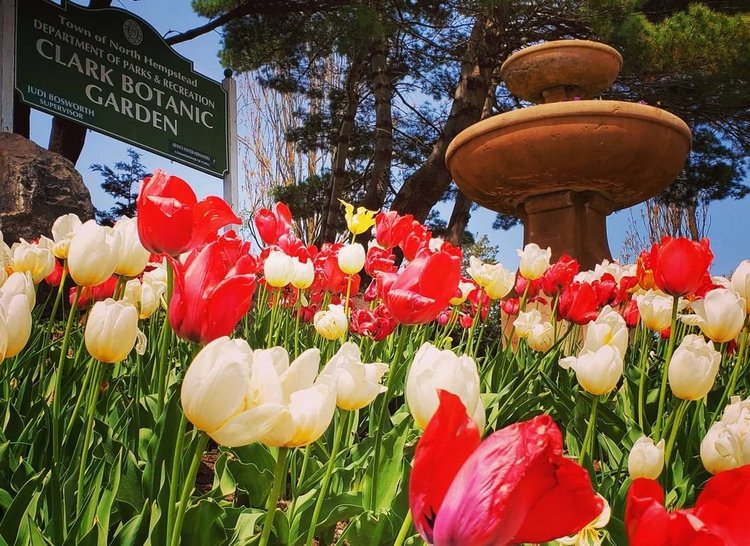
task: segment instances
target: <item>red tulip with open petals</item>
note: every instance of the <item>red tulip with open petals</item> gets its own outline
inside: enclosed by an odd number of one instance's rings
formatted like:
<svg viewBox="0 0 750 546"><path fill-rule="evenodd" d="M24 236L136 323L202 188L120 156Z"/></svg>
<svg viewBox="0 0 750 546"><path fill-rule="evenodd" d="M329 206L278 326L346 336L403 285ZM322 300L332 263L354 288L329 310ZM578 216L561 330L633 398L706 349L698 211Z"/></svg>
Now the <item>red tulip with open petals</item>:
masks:
<svg viewBox="0 0 750 546"><path fill-rule="evenodd" d="M597 318L599 313L599 302L597 294L593 286L588 283L574 282L565 288L561 294L559 302L558 313L559 317L579 325L583 325Z"/></svg>
<svg viewBox="0 0 750 546"><path fill-rule="evenodd" d="M499 430L480 443L479 435L459 397L445 391L439 391L440 404L416 448L409 488L409 500L416 528L425 539L436 546L502 546L524 543L540 543L576 533L600 514L603 507L602 500L594 493L587 472L576 463L562 456L562 437L558 428L547 414Z"/></svg>
<svg viewBox="0 0 750 546"><path fill-rule="evenodd" d="M375 218L375 237L378 244L386 249L390 249L401 244L408 234L413 230L414 220L412 215L401 216L395 211L389 211L385 212L380 212Z"/></svg>
<svg viewBox="0 0 750 546"><path fill-rule="evenodd" d="M255 287L257 266L255 258L249 254L250 244L241 240L231 231L214 241L195 249L183 264L173 259L175 282L174 291L169 308L170 325L179 336L194 342L205 344L219 337L230 335L239 321L250 308Z"/></svg>
<svg viewBox="0 0 750 546"><path fill-rule="evenodd" d="M650 259L656 286L664 292L673 296L683 296L695 292L701 285L713 259L713 254L710 248L708 239L703 238L700 242L681 237L675 238L665 237L660 244L654 244L651 250Z"/></svg>
<svg viewBox="0 0 750 546"><path fill-rule="evenodd" d="M137 201L137 222L139 238L144 247L153 253L164 254L175 257L215 238L220 229L230 224L241 224L241 220L224 200L213 195L199 201L187 182L178 177L169 175L158 168L152 176L143 179Z"/></svg>
<svg viewBox="0 0 750 546"><path fill-rule="evenodd" d="M697 499L694 507L668 512L664 505L664 494L658 482L647 478L640 478L633 481L628 492L625 519L630 544L637 546L747 546L750 542L750 526L747 521L747 516L750 512L750 464L715 475L709 480Z"/></svg>
<svg viewBox="0 0 750 546"><path fill-rule="evenodd" d="M443 251L434 253L425 246L416 257L399 273L381 273L376 280L383 288L384 302L395 319L402 324L423 324L433 321L442 310L446 308L456 292L460 278L461 259Z"/></svg>
<svg viewBox="0 0 750 546"><path fill-rule="evenodd" d="M259 209L255 214L253 219L256 227L263 242L267 245L276 244L281 236L289 233L292 226L292 217L291 212L286 204L280 202L275 205L274 211L264 208Z"/></svg>

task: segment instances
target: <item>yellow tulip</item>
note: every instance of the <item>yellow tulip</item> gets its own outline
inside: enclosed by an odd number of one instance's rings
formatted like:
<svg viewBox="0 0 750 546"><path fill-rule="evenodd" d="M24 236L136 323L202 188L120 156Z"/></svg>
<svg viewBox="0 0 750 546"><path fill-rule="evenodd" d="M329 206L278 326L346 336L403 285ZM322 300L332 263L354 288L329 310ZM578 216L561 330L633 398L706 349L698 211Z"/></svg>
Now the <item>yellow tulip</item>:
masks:
<svg viewBox="0 0 750 546"><path fill-rule="evenodd" d="M374 217L377 213L377 211L372 211L360 206L355 211L354 206L342 200L339 200L345 208L345 217L349 231L355 235L357 235L365 232L372 227L375 223Z"/></svg>

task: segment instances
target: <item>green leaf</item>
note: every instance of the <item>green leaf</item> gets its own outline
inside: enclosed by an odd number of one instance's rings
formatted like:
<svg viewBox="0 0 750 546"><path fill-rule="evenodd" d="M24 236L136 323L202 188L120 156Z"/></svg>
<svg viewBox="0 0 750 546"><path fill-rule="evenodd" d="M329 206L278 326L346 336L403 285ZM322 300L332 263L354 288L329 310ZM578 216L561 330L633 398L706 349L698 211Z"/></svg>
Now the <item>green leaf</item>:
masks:
<svg viewBox="0 0 750 546"><path fill-rule="evenodd" d="M0 535L7 543L11 544L15 543L19 529L19 523L30 513L34 514L40 491L40 482L44 473L40 472L29 479L19 491L6 511L0 524Z"/></svg>
<svg viewBox="0 0 750 546"><path fill-rule="evenodd" d="M227 543L227 535L222 520L225 511L214 499L208 498L199 501L187 510L181 534L181 546L222 546Z"/></svg>

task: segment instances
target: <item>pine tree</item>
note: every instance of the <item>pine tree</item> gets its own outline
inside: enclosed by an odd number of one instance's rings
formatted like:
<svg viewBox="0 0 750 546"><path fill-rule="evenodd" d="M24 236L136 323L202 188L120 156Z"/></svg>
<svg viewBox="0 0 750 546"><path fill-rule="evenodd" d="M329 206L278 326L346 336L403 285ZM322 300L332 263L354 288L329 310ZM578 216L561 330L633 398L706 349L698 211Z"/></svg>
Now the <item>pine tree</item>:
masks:
<svg viewBox="0 0 750 546"><path fill-rule="evenodd" d="M138 185L144 177L149 176L145 166L141 162L141 154L130 147L127 151L129 161L118 161L111 167L107 165L97 164L91 165L90 169L101 174L103 181L100 185L104 191L115 199L115 205L107 210L95 209L96 220L103 225L112 225L122 216L134 217L136 213L136 201L138 193Z"/></svg>

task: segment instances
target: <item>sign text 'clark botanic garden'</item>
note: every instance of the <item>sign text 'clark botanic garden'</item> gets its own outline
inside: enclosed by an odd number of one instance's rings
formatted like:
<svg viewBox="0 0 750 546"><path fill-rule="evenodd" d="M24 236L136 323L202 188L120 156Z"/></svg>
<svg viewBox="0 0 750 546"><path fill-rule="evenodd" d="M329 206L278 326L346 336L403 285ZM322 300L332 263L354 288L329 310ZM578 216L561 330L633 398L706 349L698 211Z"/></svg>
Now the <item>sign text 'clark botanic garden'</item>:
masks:
<svg viewBox="0 0 750 546"><path fill-rule="evenodd" d="M18 3L16 34L16 88L26 104L65 118L217 176L222 176L227 169L227 95L221 84L193 71L191 62L173 51L148 23L128 12L114 8L91 10L66 1L60 6L46 0L23 0Z"/></svg>

